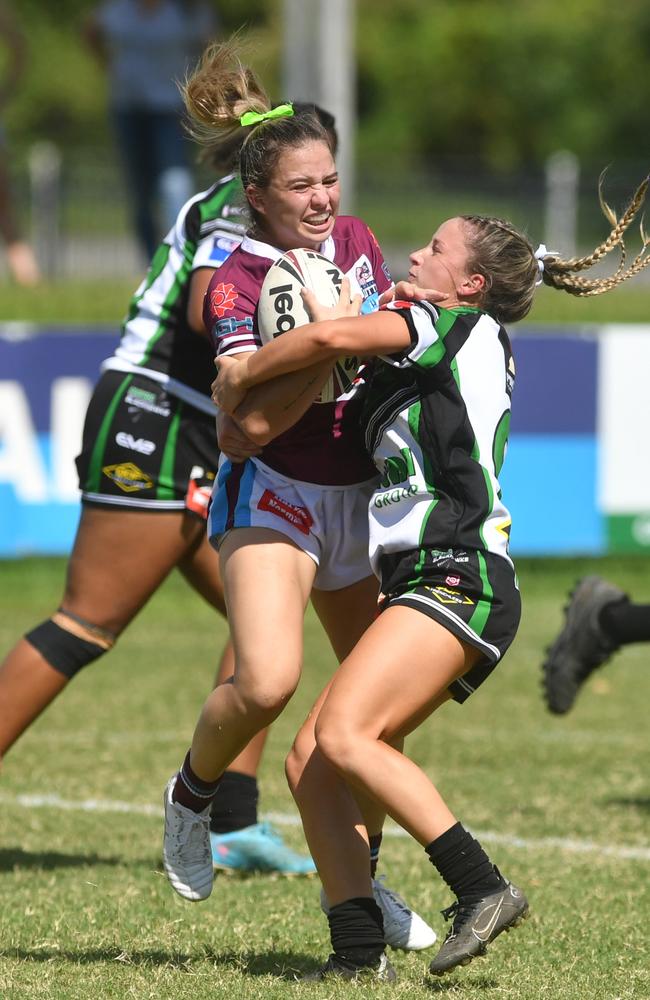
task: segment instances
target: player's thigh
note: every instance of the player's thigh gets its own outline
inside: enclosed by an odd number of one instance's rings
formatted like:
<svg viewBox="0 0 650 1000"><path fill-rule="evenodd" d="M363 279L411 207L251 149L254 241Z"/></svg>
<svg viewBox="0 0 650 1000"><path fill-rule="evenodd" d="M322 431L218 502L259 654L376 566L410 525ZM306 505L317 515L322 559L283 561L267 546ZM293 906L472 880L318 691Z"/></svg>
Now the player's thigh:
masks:
<svg viewBox="0 0 650 1000"><path fill-rule="evenodd" d="M315 610L329 638L337 658L342 661L352 650L375 617L377 609L378 581L374 575L365 578L347 587L337 590L313 590L311 599Z"/></svg>
<svg viewBox="0 0 650 1000"><path fill-rule="evenodd" d="M478 652L461 641L439 623L413 609L397 606L388 609L375 620L337 672L331 684L329 694L320 713L319 730L334 726L340 731L361 733L390 742L396 736L405 736L415 728L449 697L448 688L452 681L467 671L479 656Z"/></svg>
<svg viewBox="0 0 650 1000"><path fill-rule="evenodd" d="M264 528L237 528L229 532L222 544L219 551L225 591L228 619L235 655L235 683L240 687L251 685L277 690L279 685L292 690L299 678L302 661L304 611L309 598L316 567L313 559L280 532Z"/></svg>
<svg viewBox="0 0 650 1000"><path fill-rule="evenodd" d="M117 634L124 628L158 588L170 572L193 545L204 528L200 521L179 511L153 513L84 505L68 567L65 591L62 607L87 621Z"/></svg>

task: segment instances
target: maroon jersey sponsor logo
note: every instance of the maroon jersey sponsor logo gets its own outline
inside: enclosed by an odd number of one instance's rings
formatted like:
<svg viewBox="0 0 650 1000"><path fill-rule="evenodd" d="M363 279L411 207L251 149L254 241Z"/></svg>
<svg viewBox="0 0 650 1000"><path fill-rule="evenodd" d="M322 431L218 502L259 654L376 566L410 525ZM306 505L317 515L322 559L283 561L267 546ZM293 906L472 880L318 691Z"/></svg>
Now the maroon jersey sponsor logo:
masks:
<svg viewBox="0 0 650 1000"><path fill-rule="evenodd" d="M279 497L267 488L258 502L258 509L270 512L282 518L290 523L302 533L308 535L313 522L313 518L307 508L291 504Z"/></svg>

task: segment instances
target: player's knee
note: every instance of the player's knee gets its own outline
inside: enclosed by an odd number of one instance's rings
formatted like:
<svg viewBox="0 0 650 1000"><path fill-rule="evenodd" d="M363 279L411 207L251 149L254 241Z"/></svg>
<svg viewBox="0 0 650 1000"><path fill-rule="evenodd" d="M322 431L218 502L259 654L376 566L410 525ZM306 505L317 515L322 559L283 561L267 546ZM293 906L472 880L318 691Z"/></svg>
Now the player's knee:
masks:
<svg viewBox="0 0 650 1000"><path fill-rule="evenodd" d="M260 683L240 694L246 713L256 718L262 725L269 725L279 716L289 701L295 690L295 685L272 685Z"/></svg>
<svg viewBox="0 0 650 1000"><path fill-rule="evenodd" d="M315 731L316 744L321 755L329 764L339 771L344 772L348 770L353 759L354 741L348 728L340 725L338 720L323 719L318 718Z"/></svg>
<svg viewBox="0 0 650 1000"><path fill-rule="evenodd" d="M293 692L283 692L266 689L258 689L250 694L247 700L247 710L255 715L266 725L272 723L280 714L288 702Z"/></svg>
<svg viewBox="0 0 650 1000"><path fill-rule="evenodd" d="M80 670L112 648L117 638L113 634L60 609L54 617L46 620L25 635L25 639L37 650L50 666L69 679L73 678Z"/></svg>

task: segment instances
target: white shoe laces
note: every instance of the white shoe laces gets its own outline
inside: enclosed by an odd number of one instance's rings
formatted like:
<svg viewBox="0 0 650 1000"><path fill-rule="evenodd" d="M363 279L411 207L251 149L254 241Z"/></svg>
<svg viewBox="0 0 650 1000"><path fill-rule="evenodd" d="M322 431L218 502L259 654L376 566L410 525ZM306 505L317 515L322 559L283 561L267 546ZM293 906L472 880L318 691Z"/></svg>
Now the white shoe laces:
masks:
<svg viewBox="0 0 650 1000"><path fill-rule="evenodd" d="M182 812L176 804L172 803L172 811L169 826L169 835L176 849L184 849L186 860L192 859L204 860L211 854L209 840L209 817L207 813L195 814L188 810Z"/></svg>

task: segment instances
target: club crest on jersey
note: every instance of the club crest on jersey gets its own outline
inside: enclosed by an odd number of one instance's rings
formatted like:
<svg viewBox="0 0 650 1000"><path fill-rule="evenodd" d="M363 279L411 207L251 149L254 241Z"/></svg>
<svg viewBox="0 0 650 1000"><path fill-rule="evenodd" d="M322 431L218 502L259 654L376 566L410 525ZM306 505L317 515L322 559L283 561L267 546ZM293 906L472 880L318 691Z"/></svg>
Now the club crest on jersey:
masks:
<svg viewBox="0 0 650 1000"><path fill-rule="evenodd" d="M364 300L372 296L378 296L378 291L371 264L367 256L363 255L353 264L355 278L361 290Z"/></svg>
<svg viewBox="0 0 650 1000"><path fill-rule="evenodd" d="M232 283L228 283L220 282L212 291L210 295L210 307L212 312L220 319L229 311L233 309L238 296Z"/></svg>

